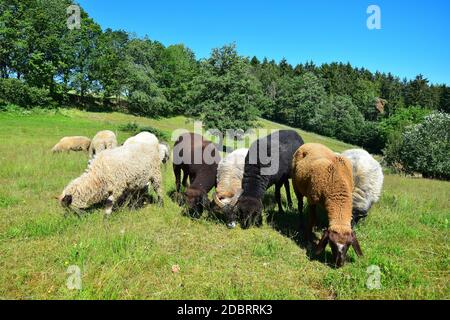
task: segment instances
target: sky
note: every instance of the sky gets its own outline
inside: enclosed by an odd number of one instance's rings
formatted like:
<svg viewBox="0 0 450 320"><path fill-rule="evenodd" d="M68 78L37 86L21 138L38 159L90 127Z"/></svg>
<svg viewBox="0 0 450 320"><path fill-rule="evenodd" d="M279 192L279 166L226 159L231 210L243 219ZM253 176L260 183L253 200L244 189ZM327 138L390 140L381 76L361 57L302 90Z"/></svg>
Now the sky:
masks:
<svg viewBox="0 0 450 320"><path fill-rule="evenodd" d="M235 42L240 54L245 56L280 60L285 57L292 65L311 61L317 64L335 62L350 62L353 66L366 68L372 71L390 72L397 76L410 79L421 73L432 83L450 85L450 0L374 0L370 1L360 0L215 0L78 0L79 3L102 28L120 29L134 33L140 37L147 35L150 39L160 41L166 46L181 43L193 50L197 58L208 57L212 48ZM377 5L381 12L381 29L369 30L367 23L369 16L367 10L370 5Z"/></svg>

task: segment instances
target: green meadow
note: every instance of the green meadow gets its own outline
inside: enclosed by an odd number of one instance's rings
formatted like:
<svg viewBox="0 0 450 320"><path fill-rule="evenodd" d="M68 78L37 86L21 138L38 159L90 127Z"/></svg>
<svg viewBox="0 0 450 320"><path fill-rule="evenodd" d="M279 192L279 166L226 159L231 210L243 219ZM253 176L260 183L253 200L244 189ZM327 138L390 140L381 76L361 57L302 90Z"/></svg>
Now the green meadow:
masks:
<svg viewBox="0 0 450 320"><path fill-rule="evenodd" d="M102 210L94 210L81 217L66 215L55 199L67 184L86 169L88 158L84 153L52 154L50 150L62 136L79 135L93 136L99 130L110 129L116 132L121 143L131 134L119 130L129 123L154 127L171 136L173 130L181 128L192 130L193 123L183 117L156 119L146 119L118 113L92 113L75 110L61 110L53 112L1 112L0 118L0 299L450 299L449 253L450 183L386 174L382 199L372 210L368 218L356 230L364 255L361 259L350 250L350 262L339 270L328 266L329 254L322 257L311 256L301 240L300 226L305 217L292 210L278 215L273 202L273 190L269 190L266 201L266 220L262 228L228 230L219 218L206 214L197 221L182 214L182 209L169 197L174 189L174 178L170 164L164 167L165 205L161 208L151 204L137 210L125 208L118 210L110 219L104 219ZM352 147L342 142L305 132L299 131L306 142L320 142L339 152ZM69 266L78 266L81 272L81 290L70 290L67 285ZM260 124L263 128L278 129L285 127L261 119ZM366 284L377 278L377 274L369 270L379 270L379 289L370 288Z"/></svg>

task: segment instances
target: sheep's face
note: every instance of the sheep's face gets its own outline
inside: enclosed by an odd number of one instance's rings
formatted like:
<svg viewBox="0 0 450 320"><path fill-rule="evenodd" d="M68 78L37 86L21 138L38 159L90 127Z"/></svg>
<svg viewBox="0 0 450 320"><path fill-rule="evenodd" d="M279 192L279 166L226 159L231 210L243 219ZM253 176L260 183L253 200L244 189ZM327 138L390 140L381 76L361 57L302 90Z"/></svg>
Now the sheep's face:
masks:
<svg viewBox="0 0 450 320"><path fill-rule="evenodd" d="M229 220L231 223L237 219L238 219L243 229L247 229L251 227L251 226L255 224L260 225L262 222L262 211L263 207L262 202L258 199L251 197L241 197L238 201L235 209Z"/></svg>
<svg viewBox="0 0 450 320"><path fill-rule="evenodd" d="M355 234L353 231L349 231L340 233L334 231L326 230L321 240L318 245L316 254L321 254L329 242L332 252L334 264L338 267L342 267L345 263L348 250L351 245L354 249L358 256L362 256L362 252Z"/></svg>
<svg viewBox="0 0 450 320"><path fill-rule="evenodd" d="M219 213L223 213L227 220L227 226L230 228L236 228L236 217L234 217L233 211L239 198L242 193L242 189L238 189L235 193L231 192L217 192L214 196L210 206L212 211Z"/></svg>
<svg viewBox="0 0 450 320"><path fill-rule="evenodd" d="M62 195L59 197L59 201L62 207L66 209L69 209L72 203L73 199L72 195Z"/></svg>
<svg viewBox="0 0 450 320"><path fill-rule="evenodd" d="M203 212L204 209L209 207L208 198L206 194L203 191L191 188L188 188L184 194L186 204L189 215L194 216L200 216Z"/></svg>

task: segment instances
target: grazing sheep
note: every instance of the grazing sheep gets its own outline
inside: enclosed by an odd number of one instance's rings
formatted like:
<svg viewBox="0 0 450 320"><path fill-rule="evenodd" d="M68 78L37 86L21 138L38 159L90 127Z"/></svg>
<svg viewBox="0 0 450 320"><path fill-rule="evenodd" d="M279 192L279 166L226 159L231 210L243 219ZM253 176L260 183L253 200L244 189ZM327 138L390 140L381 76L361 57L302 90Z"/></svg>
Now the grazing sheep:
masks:
<svg viewBox="0 0 450 320"><path fill-rule="evenodd" d="M173 168L176 180L176 191L178 196L181 189L181 173L183 170L183 186L187 188L187 180L189 177L190 185L186 190L184 194L184 198L189 210L189 214L201 215L204 209L209 206L207 193L216 185L217 168L221 159L219 152L213 143L205 139L200 135L192 133L185 133L179 137L175 143L173 153Z"/></svg>
<svg viewBox="0 0 450 320"><path fill-rule="evenodd" d="M151 183L158 197L158 203L162 205L162 179L158 152L150 144L135 144L137 145L124 146L114 149L104 151L99 154L92 161L86 172L78 178L72 181L64 190L59 199L62 206L76 211L90 208L92 206L106 201L106 215L111 214L114 204L125 195L138 193L146 189Z"/></svg>
<svg viewBox="0 0 450 320"><path fill-rule="evenodd" d="M142 132L128 139L127 139L123 145L125 146L133 144L144 143L145 143L152 145L157 146L159 145L159 141L157 137L153 134L149 132ZM159 149L158 147L158 151L159 153Z"/></svg>
<svg viewBox="0 0 450 320"><path fill-rule="evenodd" d="M292 201L290 192L289 181L291 177L293 156L295 152L304 142L297 132L290 130L282 130L266 137L258 140L252 144L245 161L244 177L242 182L243 192L231 214L227 218L228 226L232 227L236 225L236 219L239 219L243 228L248 228L253 224L262 225L262 211L263 207L262 200L267 189L275 184L275 195L278 206L280 212L284 212L281 201L281 189L284 185L287 195L288 207L292 207Z"/></svg>
<svg viewBox="0 0 450 320"><path fill-rule="evenodd" d="M217 185L216 192L214 195L214 199L211 205L214 211L223 211L226 216L230 214L229 211L233 209L238 199L242 193L242 181L244 173L245 159L248 153L248 149L243 148L236 150L227 156L219 163L217 173Z"/></svg>
<svg viewBox="0 0 450 320"><path fill-rule="evenodd" d="M360 149L353 149L341 153L352 162L354 184L353 197L353 225L355 225L362 219L366 217L373 204L379 201L384 179L383 171L381 166L367 151Z"/></svg>
<svg viewBox="0 0 450 320"><path fill-rule="evenodd" d="M170 157L170 148L168 144L164 142L163 142L159 144L159 146L160 158L163 164L165 164L169 161Z"/></svg>
<svg viewBox="0 0 450 320"><path fill-rule="evenodd" d="M99 154L101 152L108 149L113 149L117 147L117 140L116 136L113 131L106 130L105 131L101 131L96 134L91 143L89 150L89 154L90 158L92 158Z"/></svg>
<svg viewBox="0 0 450 320"><path fill-rule="evenodd" d="M165 164L170 158L170 150L169 146L165 143L159 143L159 141L157 137L153 134L149 132L142 132L126 140L124 144L125 146L128 145L138 143L147 143L153 145L158 146L159 157L160 157L161 162Z"/></svg>
<svg viewBox="0 0 450 320"><path fill-rule="evenodd" d="M302 212L303 204L303 196L307 197L310 210L308 228L306 232L306 237L310 242L312 239L316 216L316 205L320 205L326 209L328 215L329 225L317 247L316 253L320 254L328 243L331 245L334 263L339 267L345 263L346 256L349 246L352 245L358 255L362 255L362 253L356 236L352 229L352 198L353 182L352 167L350 161L346 158L335 154L328 148L320 144L304 144L294 155L293 166L293 183L295 192L299 202L299 211Z"/></svg>
<svg viewBox="0 0 450 320"><path fill-rule="evenodd" d="M91 141L89 138L82 136L74 136L72 137L65 137L60 140L52 149L53 154L54 153L64 152L75 151L82 151L86 152L88 151L90 147Z"/></svg>

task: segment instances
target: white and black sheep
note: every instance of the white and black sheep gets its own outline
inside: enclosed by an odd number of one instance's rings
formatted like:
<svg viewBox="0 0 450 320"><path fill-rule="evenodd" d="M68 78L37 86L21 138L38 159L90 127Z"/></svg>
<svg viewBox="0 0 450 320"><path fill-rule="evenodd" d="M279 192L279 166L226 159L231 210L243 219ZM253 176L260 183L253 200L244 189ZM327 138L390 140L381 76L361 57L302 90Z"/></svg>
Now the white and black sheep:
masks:
<svg viewBox="0 0 450 320"><path fill-rule="evenodd" d="M105 150L112 149L116 148L118 145L116 136L114 132L107 130L103 131L98 132L92 140L89 150L89 155L91 159L96 156L101 152Z"/></svg>
<svg viewBox="0 0 450 320"><path fill-rule="evenodd" d="M353 170L354 189L353 192L353 225L357 224L362 219L366 217L373 204L378 202L380 198L384 179L383 171L381 166L367 151L360 149L352 149L344 152L341 154L351 161Z"/></svg>
<svg viewBox="0 0 450 320"><path fill-rule="evenodd" d="M158 197L158 203L162 204L163 195L162 190L162 177L160 167L159 153L151 145L145 144L135 144L104 151L97 155L92 161L86 172L78 178L72 181L64 190L59 198L60 202L63 207L71 209L75 211L87 209L95 205L106 201L106 214L110 214L115 203L123 196L140 192L147 189L150 183L152 185Z"/></svg>

